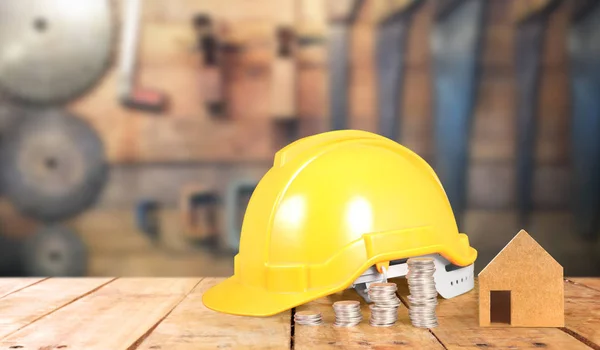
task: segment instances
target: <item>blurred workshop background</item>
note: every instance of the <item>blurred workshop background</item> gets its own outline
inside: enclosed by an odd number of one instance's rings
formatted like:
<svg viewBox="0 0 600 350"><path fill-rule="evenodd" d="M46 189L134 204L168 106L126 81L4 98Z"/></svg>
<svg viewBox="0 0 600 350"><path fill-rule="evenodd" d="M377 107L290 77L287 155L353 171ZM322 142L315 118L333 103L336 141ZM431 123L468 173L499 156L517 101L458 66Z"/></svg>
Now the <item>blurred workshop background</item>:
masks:
<svg viewBox="0 0 600 350"><path fill-rule="evenodd" d="M275 152L294 139L329 130L351 128L372 131L397 140L426 159L437 171L454 208L461 232L466 232L478 252L477 273L524 227L565 267L565 276L600 276L600 92L600 0L262 0L4 0L0 2L0 273L5 276L226 276L232 274L241 221L253 188L270 166Z"/></svg>

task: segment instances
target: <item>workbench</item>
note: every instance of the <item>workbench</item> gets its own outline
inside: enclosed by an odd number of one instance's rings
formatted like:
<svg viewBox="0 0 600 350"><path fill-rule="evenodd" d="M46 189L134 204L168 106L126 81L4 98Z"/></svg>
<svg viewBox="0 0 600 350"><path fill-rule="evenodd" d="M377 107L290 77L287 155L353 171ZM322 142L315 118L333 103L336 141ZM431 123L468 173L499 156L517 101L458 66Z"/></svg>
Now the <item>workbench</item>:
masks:
<svg viewBox="0 0 600 350"><path fill-rule="evenodd" d="M399 308L399 321L389 329L368 326L368 307L363 303L363 321L358 327L344 328L333 327L334 316L331 303L338 300L359 298L355 292L348 290L267 318L240 317L214 312L204 307L201 298L203 292L222 279L214 278L0 278L0 349L47 350L54 349L79 350L162 349L162 350L227 348L232 349L304 349L347 348L370 349L511 349L534 348L557 349L600 349L600 278L570 278L565 280L565 294L566 324L564 328L479 328L477 318L478 310L476 289L466 294L450 300L440 300L437 311L440 326L430 330L411 327L405 306ZM293 312L307 308L321 310L325 323L320 326L293 325ZM405 279L398 279L399 295L406 306L407 291Z"/></svg>

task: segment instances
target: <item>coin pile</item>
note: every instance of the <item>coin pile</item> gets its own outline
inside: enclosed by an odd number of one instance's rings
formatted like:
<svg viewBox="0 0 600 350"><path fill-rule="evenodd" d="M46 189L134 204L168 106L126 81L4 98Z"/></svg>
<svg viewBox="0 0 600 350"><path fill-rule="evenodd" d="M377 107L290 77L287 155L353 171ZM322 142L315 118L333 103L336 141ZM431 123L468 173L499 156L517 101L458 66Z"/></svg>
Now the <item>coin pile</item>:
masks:
<svg viewBox="0 0 600 350"><path fill-rule="evenodd" d="M433 258L412 258L407 261L408 267L407 279L410 293L408 297L409 305L409 316L414 327L425 328L433 328L438 326L437 319L435 312L437 304L437 292L434 278L435 266Z"/></svg>
<svg viewBox="0 0 600 350"><path fill-rule="evenodd" d="M398 308L400 305L400 299L396 296L397 286L395 283L374 283L369 286L368 294L370 299L375 303L370 306L371 311L370 324L371 326L382 327L388 327L393 325L398 319Z"/></svg>
<svg viewBox="0 0 600 350"><path fill-rule="evenodd" d="M323 323L321 313L317 311L297 311L294 316L294 320L297 324L302 325L319 325Z"/></svg>
<svg viewBox="0 0 600 350"><path fill-rule="evenodd" d="M333 306L336 318L334 325L340 327L350 327L355 326L362 321L362 316L361 309L359 301L348 300L346 301L339 301L334 303Z"/></svg>

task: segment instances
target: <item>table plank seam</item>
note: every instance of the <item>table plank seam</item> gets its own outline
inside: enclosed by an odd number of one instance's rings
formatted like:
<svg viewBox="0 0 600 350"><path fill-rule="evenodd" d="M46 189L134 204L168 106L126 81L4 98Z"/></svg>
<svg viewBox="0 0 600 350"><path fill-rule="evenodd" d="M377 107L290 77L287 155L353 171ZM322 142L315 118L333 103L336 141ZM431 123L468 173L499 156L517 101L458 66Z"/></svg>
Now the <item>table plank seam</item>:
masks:
<svg viewBox="0 0 600 350"><path fill-rule="evenodd" d="M565 279L565 282L568 283L578 286L584 287L588 289L594 290L595 291L600 292L600 289L594 288L596 287L589 286L583 283L578 282L567 279Z"/></svg>
<svg viewBox="0 0 600 350"><path fill-rule="evenodd" d="M126 350L134 350L138 348L166 318L196 289L205 278L206 277L201 277L196 283L187 293L183 295L177 303L162 317L151 327L143 334L131 345Z"/></svg>
<svg viewBox="0 0 600 350"><path fill-rule="evenodd" d="M14 330L0 337L0 340L6 339L13 334L16 333L40 320L45 317L83 298L95 292L101 288L112 282L118 278L114 278L104 283L93 289L83 294L78 296L64 304L59 306L56 308L34 319L30 322L25 325ZM43 280L48 280L48 278Z"/></svg>
<svg viewBox="0 0 600 350"><path fill-rule="evenodd" d="M572 330L567 327L561 327L557 329L559 329L569 335L586 345L595 350L600 350L600 346L578 333L573 330Z"/></svg>
<svg viewBox="0 0 600 350"><path fill-rule="evenodd" d="M295 334L295 319L296 307L292 308L290 314L291 314L290 327L290 350L294 350L295 348L295 342L294 338Z"/></svg>
<svg viewBox="0 0 600 350"><path fill-rule="evenodd" d="M445 350L449 350L448 349L446 346L437 335L436 335L434 330L430 329L428 329L429 333L434 337Z"/></svg>
<svg viewBox="0 0 600 350"><path fill-rule="evenodd" d="M30 287L49 279L50 278L46 277L36 281L34 281L30 284L25 285L20 288L18 288L9 292L5 294L0 296L0 299L6 297L15 293L23 290Z"/></svg>

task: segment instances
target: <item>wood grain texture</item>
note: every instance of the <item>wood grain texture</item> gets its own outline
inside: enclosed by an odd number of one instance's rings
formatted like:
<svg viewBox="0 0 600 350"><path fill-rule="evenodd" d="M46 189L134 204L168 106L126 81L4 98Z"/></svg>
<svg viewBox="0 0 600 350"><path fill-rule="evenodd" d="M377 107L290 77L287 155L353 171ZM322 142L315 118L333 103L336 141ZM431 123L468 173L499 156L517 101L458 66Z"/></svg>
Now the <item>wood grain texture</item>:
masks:
<svg viewBox="0 0 600 350"><path fill-rule="evenodd" d="M295 311L310 310L317 310L321 312L325 324L318 327L310 326L295 325L295 338L294 349L300 350L305 349L416 349L444 349L427 330L411 327L406 307L400 305L398 322L393 327L373 327L369 325L370 310L368 305L351 289L346 291L328 296L298 307ZM332 307L333 303L342 300L360 300L363 320L357 327L341 328L333 326L335 315Z"/></svg>
<svg viewBox="0 0 600 350"><path fill-rule="evenodd" d="M449 300L440 299L436 312L439 320L439 327L429 330L412 327L408 318L406 307L400 306L398 323L389 328L376 328L368 325L368 306L362 303L364 321L357 327L335 329L332 303L338 300L360 300L354 291L345 291L299 306L297 310L314 309L322 312L325 324L318 327L295 325L292 339L290 310L267 318L241 317L214 312L204 306L201 299L203 292L223 279L217 278L128 278L114 280L85 278L73 279L56 278L42 281L0 299L0 311L4 317L0 325L0 349L142 349L146 350L169 349L179 350L192 349L235 348L288 349L293 338L294 349L389 349L393 348L422 349L475 349L490 348L513 349L579 349L600 348L600 310L597 302L600 298L600 291L571 281L574 280L594 284L598 279L568 279L565 283L565 300L566 322L565 328L478 328L477 282L473 291ZM404 277L392 280L398 284L400 297L407 305L408 288Z"/></svg>
<svg viewBox="0 0 600 350"><path fill-rule="evenodd" d="M576 284L580 284L587 287L600 291L600 280L599 278L589 277L582 277L580 278L569 278L568 280L575 283Z"/></svg>
<svg viewBox="0 0 600 350"><path fill-rule="evenodd" d="M194 0L173 0L169 1L157 0L146 0L147 4L145 10L145 20L160 22L182 22L189 21L194 14L201 13L211 14L228 21L234 21L248 19L273 20L283 23L291 23L293 14L293 0L239 0L233 1L211 0L200 1Z"/></svg>
<svg viewBox="0 0 600 350"><path fill-rule="evenodd" d="M0 299L25 288L31 286L44 280L44 278L0 278Z"/></svg>
<svg viewBox="0 0 600 350"><path fill-rule="evenodd" d="M592 343L596 345L596 348L600 348L600 305L598 301L600 300L600 291L584 286L571 283L567 281L565 284L565 328L577 334ZM597 283L600 279L595 279Z"/></svg>
<svg viewBox="0 0 600 350"><path fill-rule="evenodd" d="M168 314L199 282L200 278L190 279L121 279L113 282L95 292L80 299L23 328L0 341L0 347L8 348L43 349L63 348L74 349L112 349L116 350L127 349L133 345ZM62 287L65 291L86 283L87 279L80 279L67 288L67 284L63 283Z"/></svg>
<svg viewBox="0 0 600 350"><path fill-rule="evenodd" d="M268 349L288 349L290 345L290 311L284 312L274 316L263 318L244 317L218 313L205 307L201 300L203 292L220 281L222 279L205 278L156 328L140 345L137 350L166 349L172 350L229 348L234 349L249 349L253 348Z"/></svg>
<svg viewBox="0 0 600 350"><path fill-rule="evenodd" d="M516 200L516 181L514 169L514 162L497 162L473 161L468 172L468 187L467 194L469 205L473 208L493 210L514 208ZM538 164L533 174L534 178L532 193L533 202L536 209L567 209L570 198L570 170L566 164Z"/></svg>
<svg viewBox="0 0 600 350"><path fill-rule="evenodd" d="M179 196L182 186L193 183L199 183L214 192L220 197L224 197L226 189L230 182L239 178L246 178L260 180L271 166L273 161L272 156L268 160L257 162L246 162L239 164L234 164L227 162L210 163L174 164L164 163L132 166L112 167L109 180L95 209L100 210L114 210L119 209L128 211L133 218L133 208L141 200L155 200L165 207L170 208L176 208L179 203Z"/></svg>
<svg viewBox="0 0 600 350"><path fill-rule="evenodd" d="M43 317L65 307L79 298L110 282L113 278L88 278L84 279L70 278L53 278L37 283L6 296L0 300L0 313L2 317L0 324L0 337L5 337L17 331Z"/></svg>
<svg viewBox="0 0 600 350"><path fill-rule="evenodd" d="M439 298L436 313L438 317L439 327L430 330L447 349L485 349L489 348L516 349L542 348L547 349L589 349L589 347L557 328L480 328L478 321L478 305L477 296L478 284L473 290L460 296L448 300ZM408 289L405 279L397 279L400 297L407 303Z"/></svg>
<svg viewBox="0 0 600 350"><path fill-rule="evenodd" d="M151 250L150 251L136 254L134 253L118 255L111 254L103 255L99 254L90 256L89 269L89 274L93 276L112 276L117 275L125 277L141 276L145 277L164 276L170 277L193 276L207 275L208 276L228 276L233 274L233 256L216 256L202 251L191 254L169 254L163 251Z"/></svg>
<svg viewBox="0 0 600 350"><path fill-rule="evenodd" d="M254 127L255 121L227 123L213 119L206 113L202 88L201 58L195 47L196 40L192 24L193 16L200 13L208 14L227 25L227 39L245 45L254 42L264 42L268 46L251 44L248 49L233 55L227 76L235 80L225 82L224 90L228 101L228 114L237 120L257 119L266 120L270 118L269 97L269 85L271 81L270 66L273 60L272 50L275 27L279 25L292 25L294 18L294 4L293 0L252 2L236 0L229 5L181 0L167 3L152 1L145 3L145 20L142 24L139 65L137 70L140 85L159 89L167 95L170 102L166 112L158 116L126 109L117 101L115 89L117 73L113 66L95 88L81 98L69 104L69 108L89 121L98 131L105 144L109 159L113 162L131 162L201 160L222 160L230 158L220 152L229 153L243 138L253 140L234 153L240 153L238 160L251 158L241 154L263 144L265 153L258 158L270 158L273 152L270 134L270 123L266 121ZM187 118L191 120L183 127L180 120ZM207 158L196 152L205 149Z"/></svg>

